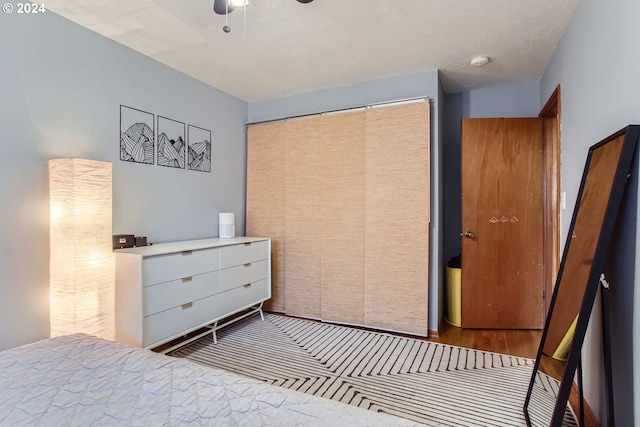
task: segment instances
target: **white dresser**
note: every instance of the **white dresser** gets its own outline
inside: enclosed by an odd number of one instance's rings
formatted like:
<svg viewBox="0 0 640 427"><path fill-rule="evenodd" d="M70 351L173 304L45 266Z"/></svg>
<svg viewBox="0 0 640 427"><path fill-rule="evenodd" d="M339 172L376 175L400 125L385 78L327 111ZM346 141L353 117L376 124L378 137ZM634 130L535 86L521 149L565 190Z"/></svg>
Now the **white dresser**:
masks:
<svg viewBox="0 0 640 427"><path fill-rule="evenodd" d="M116 340L122 343L153 348L205 326L209 327L216 342L216 330L232 322L253 314L262 314L262 303L271 297L271 242L269 238L238 237L234 238L217 238L158 244L142 247L114 250L116 269ZM248 309L245 313L221 324L227 317Z"/></svg>

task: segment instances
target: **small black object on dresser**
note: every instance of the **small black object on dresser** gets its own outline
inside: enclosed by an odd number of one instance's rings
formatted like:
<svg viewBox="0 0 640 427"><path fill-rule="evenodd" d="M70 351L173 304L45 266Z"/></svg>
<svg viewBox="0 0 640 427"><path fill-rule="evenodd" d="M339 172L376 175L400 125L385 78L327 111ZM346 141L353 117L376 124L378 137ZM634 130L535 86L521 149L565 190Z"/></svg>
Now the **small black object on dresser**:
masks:
<svg viewBox="0 0 640 427"><path fill-rule="evenodd" d="M148 245L146 236L135 236L134 245L137 247L146 246Z"/></svg>
<svg viewBox="0 0 640 427"><path fill-rule="evenodd" d="M113 249L130 248L134 246L134 234L120 234L118 235L113 235Z"/></svg>

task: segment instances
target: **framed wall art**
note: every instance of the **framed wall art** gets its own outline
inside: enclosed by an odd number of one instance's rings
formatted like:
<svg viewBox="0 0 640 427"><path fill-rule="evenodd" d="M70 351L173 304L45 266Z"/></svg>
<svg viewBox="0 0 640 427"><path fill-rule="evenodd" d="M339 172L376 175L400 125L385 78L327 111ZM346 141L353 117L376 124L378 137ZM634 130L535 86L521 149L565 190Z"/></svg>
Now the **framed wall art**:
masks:
<svg viewBox="0 0 640 427"><path fill-rule="evenodd" d="M192 125L188 125L188 151L187 159L188 169L191 170L206 172L211 172L212 156L211 131L209 130Z"/></svg>
<svg viewBox="0 0 640 427"><path fill-rule="evenodd" d="M168 118L162 116L158 116L157 125L157 130L158 134L157 141L157 165L185 169L185 155L186 151L185 136L185 124L181 122Z"/></svg>
<svg viewBox="0 0 640 427"><path fill-rule="evenodd" d="M120 105L120 159L124 161L147 164L154 164L154 159L155 136L154 127L154 115L145 111L130 107Z"/></svg>

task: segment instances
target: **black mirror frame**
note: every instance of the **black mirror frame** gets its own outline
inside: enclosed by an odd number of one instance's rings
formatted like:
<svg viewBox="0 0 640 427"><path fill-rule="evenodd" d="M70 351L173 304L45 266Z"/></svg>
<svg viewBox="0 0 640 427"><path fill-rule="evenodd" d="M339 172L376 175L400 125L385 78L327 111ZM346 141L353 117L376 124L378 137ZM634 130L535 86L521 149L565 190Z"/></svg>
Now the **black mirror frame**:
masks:
<svg viewBox="0 0 640 427"><path fill-rule="evenodd" d="M531 426L528 409L536 376L538 371L549 326L565 264L570 247L571 239L580 206L592 156L595 149L625 134L625 136L607 205L603 222L583 297L571 347L556 400L550 427L561 427L566 409L575 374L580 360L582 347L588 326L589 320L599 286L601 274L604 272L607 254L613 233L618 212L622 199L626 183L640 135L640 125L630 125L590 147L585 166L568 234L554 289L527 393L523 408L527 425Z"/></svg>

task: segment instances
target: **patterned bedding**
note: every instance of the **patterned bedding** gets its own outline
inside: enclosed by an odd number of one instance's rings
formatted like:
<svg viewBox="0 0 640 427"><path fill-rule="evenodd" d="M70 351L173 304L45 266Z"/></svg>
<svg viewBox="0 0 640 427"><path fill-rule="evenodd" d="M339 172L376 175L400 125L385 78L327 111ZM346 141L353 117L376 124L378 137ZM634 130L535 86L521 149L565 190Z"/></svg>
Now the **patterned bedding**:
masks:
<svg viewBox="0 0 640 427"><path fill-rule="evenodd" d="M410 426L418 425L407 420L358 408L344 404L274 386L224 371L197 365L186 360L173 358L142 349L122 345L83 334L77 334L40 341L0 353L0 426L40 425L45 426L81 426L104 425L135 426L167 426L182 425L205 426Z"/></svg>

